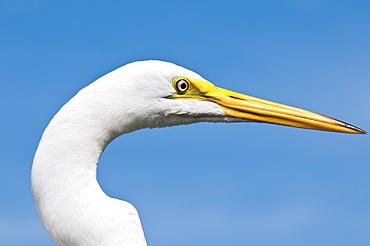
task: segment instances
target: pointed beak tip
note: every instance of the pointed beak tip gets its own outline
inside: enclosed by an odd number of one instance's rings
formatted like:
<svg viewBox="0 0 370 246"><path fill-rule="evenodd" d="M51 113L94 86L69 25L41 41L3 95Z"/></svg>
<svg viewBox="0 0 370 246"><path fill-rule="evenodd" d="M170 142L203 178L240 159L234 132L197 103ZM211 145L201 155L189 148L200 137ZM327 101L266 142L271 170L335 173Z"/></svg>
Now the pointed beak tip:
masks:
<svg viewBox="0 0 370 246"><path fill-rule="evenodd" d="M358 129L358 134L364 134L364 135L369 133L361 129Z"/></svg>
<svg viewBox="0 0 370 246"><path fill-rule="evenodd" d="M353 125L346 123L342 121L338 121L338 120L336 121L340 123L339 126L344 129L345 129L345 133L356 134L366 134L368 133L364 130Z"/></svg>

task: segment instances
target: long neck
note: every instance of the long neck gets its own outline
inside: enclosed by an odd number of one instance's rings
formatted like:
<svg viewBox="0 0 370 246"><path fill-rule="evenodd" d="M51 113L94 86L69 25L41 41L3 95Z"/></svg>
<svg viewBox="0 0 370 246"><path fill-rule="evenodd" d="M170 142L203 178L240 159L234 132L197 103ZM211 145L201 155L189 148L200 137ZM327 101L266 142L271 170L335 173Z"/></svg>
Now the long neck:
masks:
<svg viewBox="0 0 370 246"><path fill-rule="evenodd" d="M41 140L35 156L31 175L32 191L41 220L47 232L59 245L146 245L139 218L136 210L131 204L108 197L101 189L96 179L96 170L98 161L105 148L117 135L95 117L85 111L74 112L72 107L65 105L53 119L45 131Z"/></svg>
<svg viewBox="0 0 370 246"><path fill-rule="evenodd" d="M37 150L34 161L32 171L32 188L37 190L34 194L36 198L41 195L44 196L53 195L53 200L57 196L68 196L75 194L79 197L87 195L91 195L90 193L102 195L103 194L96 179L96 168L100 156L110 139L102 134L94 135L87 127L83 128L74 122L59 123L57 118L54 118L44 133ZM36 201L43 200L37 198Z"/></svg>

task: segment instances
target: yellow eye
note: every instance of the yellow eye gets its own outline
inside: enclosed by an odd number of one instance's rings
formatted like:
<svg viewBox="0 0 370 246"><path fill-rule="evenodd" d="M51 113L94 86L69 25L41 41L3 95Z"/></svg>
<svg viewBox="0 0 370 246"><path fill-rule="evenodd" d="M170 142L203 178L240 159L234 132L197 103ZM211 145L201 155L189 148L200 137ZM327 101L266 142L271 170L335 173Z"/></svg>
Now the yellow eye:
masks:
<svg viewBox="0 0 370 246"><path fill-rule="evenodd" d="M189 82L184 79L180 79L176 82L175 87L176 85L176 90L181 93L182 93L186 92L189 88Z"/></svg>

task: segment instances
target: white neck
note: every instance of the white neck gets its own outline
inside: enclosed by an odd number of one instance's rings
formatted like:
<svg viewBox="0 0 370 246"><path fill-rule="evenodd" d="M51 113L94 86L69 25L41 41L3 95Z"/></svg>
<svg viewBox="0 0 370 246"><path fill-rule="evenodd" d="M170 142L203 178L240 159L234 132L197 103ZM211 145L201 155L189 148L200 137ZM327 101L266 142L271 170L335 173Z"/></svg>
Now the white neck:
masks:
<svg viewBox="0 0 370 246"><path fill-rule="evenodd" d="M89 110L85 108L77 109L78 102L72 100L62 108L50 123L44 133L35 156L31 174L32 190L37 208L44 226L49 235L60 245L142 245L146 245L142 227L136 209L129 203L108 197L101 189L96 179L96 170L98 161L105 148L118 134L102 123L103 117L99 117L93 114L93 110Z"/></svg>
<svg viewBox="0 0 370 246"><path fill-rule="evenodd" d="M122 134L145 128L162 127L201 122L229 122L238 120L225 117L223 108L214 103L200 100L172 100L167 97L176 93L172 85L172 79L181 75L203 80L199 75L173 64L155 61L128 64L102 77L82 90L65 105L61 109L52 120L45 131L41 140L34 159L31 177L32 191L38 211L44 227L51 237L60 245L97 245L101 246L108 245L142 246L146 244L140 221L136 209L129 203L108 197L101 189L96 179L96 169L99 158L107 145L115 138Z"/></svg>

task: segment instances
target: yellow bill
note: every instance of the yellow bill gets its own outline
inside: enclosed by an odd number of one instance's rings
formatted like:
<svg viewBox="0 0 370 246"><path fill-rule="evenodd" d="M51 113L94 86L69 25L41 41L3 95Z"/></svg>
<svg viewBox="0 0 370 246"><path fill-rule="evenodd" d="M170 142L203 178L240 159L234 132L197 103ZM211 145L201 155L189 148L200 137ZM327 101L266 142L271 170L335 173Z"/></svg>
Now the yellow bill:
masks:
<svg viewBox="0 0 370 246"><path fill-rule="evenodd" d="M310 129L343 133L360 134L367 134L364 130L338 120L312 112L281 104L272 102L223 89L217 87L208 82L181 77L178 77L173 80L173 85L178 93L171 96L171 98L181 99L210 101L218 104L224 109L225 115L251 121L282 125L293 127Z"/></svg>

